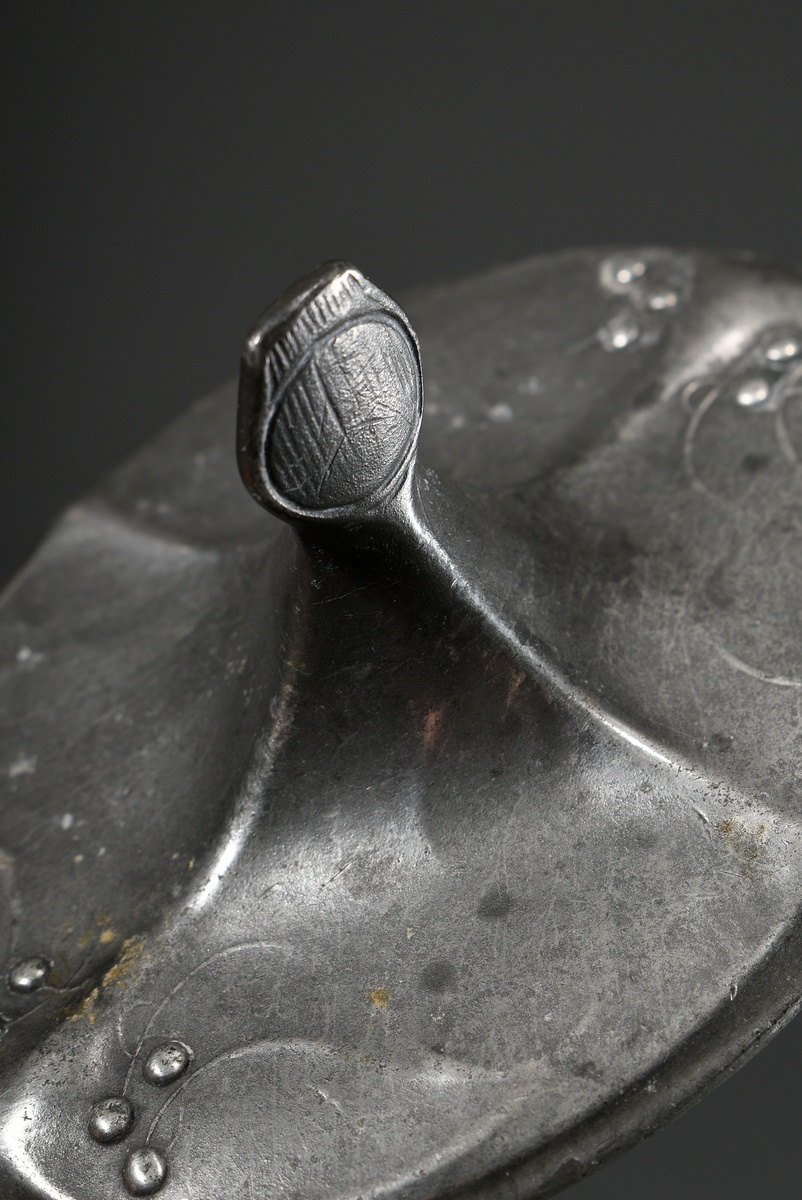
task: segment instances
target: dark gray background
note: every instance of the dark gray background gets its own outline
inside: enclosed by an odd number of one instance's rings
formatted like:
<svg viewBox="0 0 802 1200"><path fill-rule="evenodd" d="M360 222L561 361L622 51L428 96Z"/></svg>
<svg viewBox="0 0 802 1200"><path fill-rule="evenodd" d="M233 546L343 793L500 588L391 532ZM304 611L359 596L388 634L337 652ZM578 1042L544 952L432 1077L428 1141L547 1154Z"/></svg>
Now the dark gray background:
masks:
<svg viewBox="0 0 802 1200"><path fill-rule="evenodd" d="M256 314L297 274L327 257L348 257L391 293L438 276L468 272L511 258L570 245L622 241L749 248L798 262L802 168L802 7L786 3L738 4L448 2L188 3L31 3L5 5L2 42L3 207L2 436L0 440L0 578L9 578L60 508L185 404L236 371L240 342ZM727 1084L667 1130L566 1194L579 1200L799 1198L798 1117L802 1102L802 1020Z"/></svg>

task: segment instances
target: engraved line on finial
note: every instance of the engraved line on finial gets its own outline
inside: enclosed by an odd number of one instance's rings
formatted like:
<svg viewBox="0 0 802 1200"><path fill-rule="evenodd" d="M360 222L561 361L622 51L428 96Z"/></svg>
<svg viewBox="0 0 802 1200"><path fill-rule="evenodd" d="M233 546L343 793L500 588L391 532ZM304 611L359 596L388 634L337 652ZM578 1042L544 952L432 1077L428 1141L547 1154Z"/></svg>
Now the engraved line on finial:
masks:
<svg viewBox="0 0 802 1200"><path fill-rule="evenodd" d="M245 484L261 504L287 519L337 520L369 515L401 487L413 463L422 412L423 390L417 339L402 309L353 268L334 263L290 289L270 310L246 343L241 380L238 441L240 468Z"/></svg>

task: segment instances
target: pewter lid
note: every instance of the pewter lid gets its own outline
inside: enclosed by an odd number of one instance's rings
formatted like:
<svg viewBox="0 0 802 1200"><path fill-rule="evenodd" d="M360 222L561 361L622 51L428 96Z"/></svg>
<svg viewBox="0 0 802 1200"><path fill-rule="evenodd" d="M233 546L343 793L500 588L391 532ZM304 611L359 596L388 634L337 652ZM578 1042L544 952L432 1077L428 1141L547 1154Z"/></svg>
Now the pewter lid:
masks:
<svg viewBox="0 0 802 1200"><path fill-rule="evenodd" d="M794 1012L802 990L799 933L800 466L802 447L802 291L795 276L750 259L652 249L550 255L409 295L402 310L347 263L328 264L272 307L245 344L236 453L257 507L238 480L233 447L237 386L207 396L67 513L3 599L0 620L3 797L0 832L5 971L0 996L0 1179L5 1194L78 1200L101 1195L371 1197L549 1195L662 1123L750 1054Z"/></svg>

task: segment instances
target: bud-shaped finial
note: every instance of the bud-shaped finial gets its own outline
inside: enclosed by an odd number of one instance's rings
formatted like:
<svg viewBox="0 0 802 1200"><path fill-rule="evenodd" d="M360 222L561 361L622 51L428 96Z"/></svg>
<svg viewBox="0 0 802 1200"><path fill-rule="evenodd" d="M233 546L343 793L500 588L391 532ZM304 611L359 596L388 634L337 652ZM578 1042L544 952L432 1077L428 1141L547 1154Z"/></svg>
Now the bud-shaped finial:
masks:
<svg viewBox="0 0 802 1200"><path fill-rule="evenodd" d="M238 461L243 480L256 501L286 520L343 521L367 517L398 491L413 464L422 414L423 393L418 341L406 316L399 306L350 265L334 261L300 280L265 312L246 342L242 360L238 422Z"/></svg>

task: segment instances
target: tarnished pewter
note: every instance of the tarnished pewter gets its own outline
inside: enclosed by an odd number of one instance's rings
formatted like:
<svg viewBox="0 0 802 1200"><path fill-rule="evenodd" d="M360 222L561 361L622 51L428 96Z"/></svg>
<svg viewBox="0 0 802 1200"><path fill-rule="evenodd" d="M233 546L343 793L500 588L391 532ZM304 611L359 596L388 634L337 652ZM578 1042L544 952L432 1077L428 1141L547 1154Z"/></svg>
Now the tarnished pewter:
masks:
<svg viewBox="0 0 802 1200"><path fill-rule="evenodd" d="M303 279L266 312L246 342L241 374L238 423L239 463L244 482L257 500L286 519L339 520L355 519L374 508L386 496L398 490L411 465L421 420L423 395L417 338L403 311L353 267L335 261Z"/></svg>
<svg viewBox="0 0 802 1200"><path fill-rule="evenodd" d="M402 309L349 264L327 263L270 307L246 342L240 382L202 400L65 515L0 605L0 902L4 907L0 1011L0 1193L11 1200L136 1195L414 1200L441 1195L509 1200L553 1194L656 1128L739 1065L797 1010L802 992L799 703L802 698L802 285L795 275L751 258L644 248L557 254L411 293Z"/></svg>
<svg viewBox="0 0 802 1200"><path fill-rule="evenodd" d="M123 1180L128 1191L135 1196L145 1196L153 1194L161 1189L167 1176L167 1166L163 1155L151 1147L144 1147L131 1152L126 1159L123 1174Z"/></svg>
<svg viewBox="0 0 802 1200"><path fill-rule="evenodd" d="M143 1067L144 1078L150 1083L160 1087L164 1087L173 1082L186 1072L191 1060L191 1052L183 1043L172 1040L156 1046L145 1060Z"/></svg>
<svg viewBox="0 0 802 1200"><path fill-rule="evenodd" d="M8 986L11 991L24 994L36 991L46 985L50 966L49 962L45 959L40 957L23 959L13 964L8 973Z"/></svg>
<svg viewBox="0 0 802 1200"><path fill-rule="evenodd" d="M126 1136L132 1127L134 1118L133 1108L129 1100L123 1097L109 1097L98 1102L92 1107L88 1127L90 1135L98 1142L105 1144L115 1143Z"/></svg>

